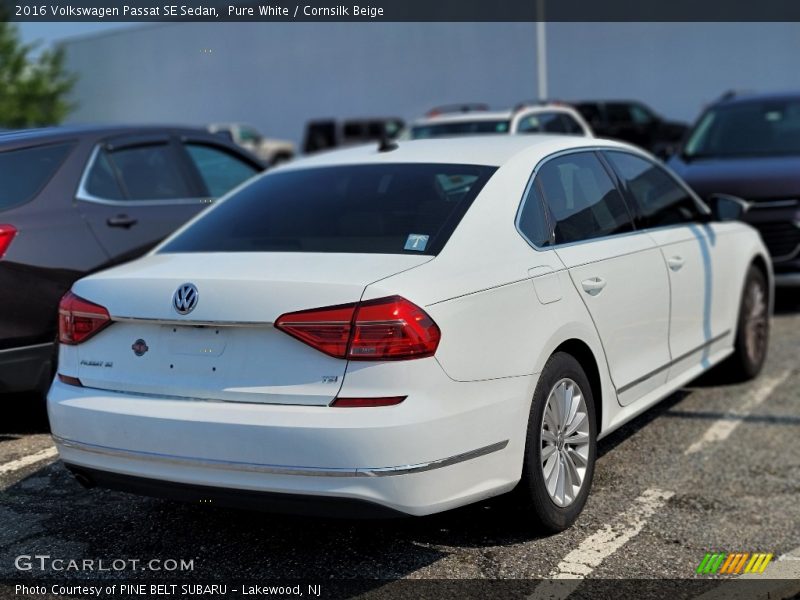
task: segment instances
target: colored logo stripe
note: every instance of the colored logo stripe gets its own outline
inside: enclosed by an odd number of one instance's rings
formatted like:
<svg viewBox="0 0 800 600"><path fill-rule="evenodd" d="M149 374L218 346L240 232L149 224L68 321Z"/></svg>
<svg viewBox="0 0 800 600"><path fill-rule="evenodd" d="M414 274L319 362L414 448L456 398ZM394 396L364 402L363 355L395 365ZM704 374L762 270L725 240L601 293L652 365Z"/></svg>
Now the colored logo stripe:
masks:
<svg viewBox="0 0 800 600"><path fill-rule="evenodd" d="M703 559L695 571L699 574L731 574L752 573L763 573L767 566L771 561L774 556L772 553L706 553Z"/></svg>

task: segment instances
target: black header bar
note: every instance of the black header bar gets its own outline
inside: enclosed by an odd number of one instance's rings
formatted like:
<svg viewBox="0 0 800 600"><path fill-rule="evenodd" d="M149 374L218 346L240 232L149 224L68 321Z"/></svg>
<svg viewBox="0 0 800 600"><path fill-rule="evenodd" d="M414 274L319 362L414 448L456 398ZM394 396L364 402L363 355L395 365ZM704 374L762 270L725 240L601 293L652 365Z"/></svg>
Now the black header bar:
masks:
<svg viewBox="0 0 800 600"><path fill-rule="evenodd" d="M364 4L331 0L162 0L11 0L0 0L0 6L5 6L5 19L13 21L86 22L172 22L256 22L305 21L328 22L516 22L551 21L574 22L759 22L800 21L800 0L636 0L365 0Z"/></svg>

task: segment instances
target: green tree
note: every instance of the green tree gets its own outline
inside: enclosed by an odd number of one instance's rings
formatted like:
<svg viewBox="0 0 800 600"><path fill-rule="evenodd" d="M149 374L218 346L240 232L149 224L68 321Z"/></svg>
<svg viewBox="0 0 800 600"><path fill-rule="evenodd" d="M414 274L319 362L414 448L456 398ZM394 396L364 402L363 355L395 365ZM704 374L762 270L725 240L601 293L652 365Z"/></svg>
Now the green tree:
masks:
<svg viewBox="0 0 800 600"><path fill-rule="evenodd" d="M24 128L57 124L63 120L74 107L67 97L77 79L65 70L65 56L63 48L50 49L35 53L38 44L26 44L22 43L15 25L4 20L0 20L0 127L11 128Z"/></svg>

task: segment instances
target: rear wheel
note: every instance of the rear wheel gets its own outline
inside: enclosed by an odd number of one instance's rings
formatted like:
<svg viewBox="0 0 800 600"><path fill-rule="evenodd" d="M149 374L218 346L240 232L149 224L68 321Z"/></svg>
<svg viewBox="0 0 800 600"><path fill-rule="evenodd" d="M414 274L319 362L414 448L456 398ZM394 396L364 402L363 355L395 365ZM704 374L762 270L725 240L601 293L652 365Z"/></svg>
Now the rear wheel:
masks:
<svg viewBox="0 0 800 600"><path fill-rule="evenodd" d="M529 421L522 478L517 490L524 508L540 528L548 532L562 531L572 525L582 510L588 496L593 475L596 451L596 431L594 401L587 377L579 362L570 354L558 353L550 358L541 375L533 399Z"/></svg>
<svg viewBox="0 0 800 600"><path fill-rule="evenodd" d="M769 336L769 296L766 278L761 270L752 265L748 271L741 300L734 351L726 365L729 376L735 380L748 380L757 376L761 370L765 361L767 353Z"/></svg>

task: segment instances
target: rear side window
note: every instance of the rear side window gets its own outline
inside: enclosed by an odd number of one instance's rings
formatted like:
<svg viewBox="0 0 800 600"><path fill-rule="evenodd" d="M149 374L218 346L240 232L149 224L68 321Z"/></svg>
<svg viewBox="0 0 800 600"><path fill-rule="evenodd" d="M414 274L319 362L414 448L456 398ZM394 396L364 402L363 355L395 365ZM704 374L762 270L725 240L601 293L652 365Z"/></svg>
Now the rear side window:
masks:
<svg viewBox="0 0 800 600"><path fill-rule="evenodd" d="M549 245L551 241L551 234L544 209L544 202L538 182L534 182L529 188L523 201L522 207L518 219L518 226L519 230L531 244L540 248Z"/></svg>
<svg viewBox="0 0 800 600"><path fill-rule="evenodd" d="M218 198L259 172L256 168L230 153L221 149L201 144L188 143L185 147L192 161L196 167L211 197Z"/></svg>
<svg viewBox="0 0 800 600"><path fill-rule="evenodd" d="M629 192L638 205L645 227L655 227L696 221L701 218L701 212L694 200L685 189L681 186L661 167L645 159L628 153L612 151L605 154L624 182Z"/></svg>
<svg viewBox="0 0 800 600"><path fill-rule="evenodd" d="M540 169L536 179L540 186L554 225L556 244L573 242L605 236L632 230L632 221L625 202L608 174L594 153L585 152L566 155L549 160Z"/></svg>
<svg viewBox="0 0 800 600"><path fill-rule="evenodd" d="M483 166L439 164L384 164L378 165L352 165L292 170L268 174L242 189L209 212L164 246L160 252L319 252L413 254L436 254L441 250L472 202L496 168Z"/></svg>
<svg viewBox="0 0 800 600"><path fill-rule="evenodd" d="M0 152L0 203L0 210L7 209L24 203L32 199L45 185L58 169L72 148L71 143L26 148Z"/></svg>
<svg viewBox="0 0 800 600"><path fill-rule="evenodd" d="M187 182L182 175L173 147L166 143L124 147L110 152L102 150L92 166L87 182L87 191L100 198L110 200L160 200L183 199L193 196Z"/></svg>

